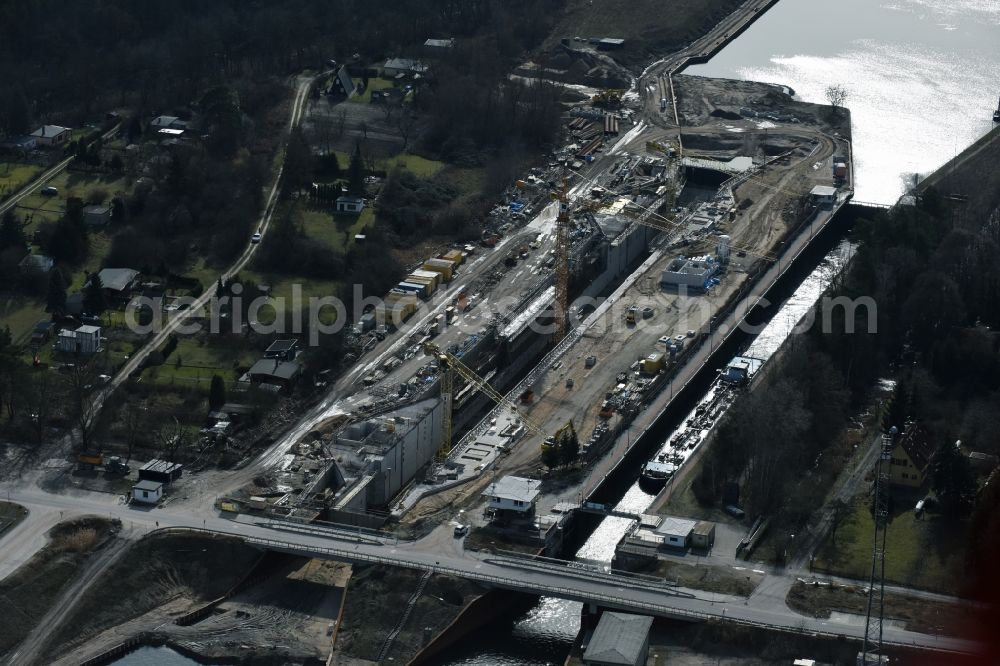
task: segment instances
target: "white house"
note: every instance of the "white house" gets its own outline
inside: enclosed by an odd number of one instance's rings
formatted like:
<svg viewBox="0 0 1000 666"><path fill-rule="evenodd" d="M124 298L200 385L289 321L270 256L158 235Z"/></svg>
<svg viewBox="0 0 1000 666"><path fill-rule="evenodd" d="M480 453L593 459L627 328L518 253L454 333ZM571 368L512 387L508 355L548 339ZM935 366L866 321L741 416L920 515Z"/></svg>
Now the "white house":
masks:
<svg viewBox="0 0 1000 666"><path fill-rule="evenodd" d="M488 500L487 509L498 514L518 518L530 518L534 513L536 499L540 493L541 481L537 480L514 476L505 476L490 484L482 494Z"/></svg>
<svg viewBox="0 0 1000 666"><path fill-rule="evenodd" d="M362 212L365 206L364 198L352 196L340 196L336 201L336 212L341 213L347 213L358 214Z"/></svg>
<svg viewBox="0 0 1000 666"><path fill-rule="evenodd" d="M406 75L413 75L424 74L428 69L426 65L417 60L402 58L392 58L387 60L383 67L383 72L386 77L394 77L401 74Z"/></svg>
<svg viewBox="0 0 1000 666"><path fill-rule="evenodd" d="M681 518L671 517L664 517L661 523L655 530L663 539L664 545L679 548L687 548L691 535L697 524L696 521Z"/></svg>
<svg viewBox="0 0 1000 666"><path fill-rule="evenodd" d="M835 201L837 189L833 187L829 186L816 185L810 192L813 203L818 206L831 206Z"/></svg>
<svg viewBox="0 0 1000 666"><path fill-rule="evenodd" d="M43 125L29 135L34 138L37 145L44 147L60 146L66 143L69 139L72 131L68 128L55 125Z"/></svg>
<svg viewBox="0 0 1000 666"><path fill-rule="evenodd" d="M149 123L150 127L158 130L162 129L183 130L187 129L187 122L177 117L173 116L162 115L154 118Z"/></svg>
<svg viewBox="0 0 1000 666"><path fill-rule="evenodd" d="M133 486L132 491L132 501L148 504L155 504L162 498L163 492L163 483L150 480L142 480Z"/></svg>
<svg viewBox="0 0 1000 666"><path fill-rule="evenodd" d="M98 326L84 325L72 331L65 329L59 332L55 346L56 350L61 352L91 354L101 350L101 335L102 329Z"/></svg>

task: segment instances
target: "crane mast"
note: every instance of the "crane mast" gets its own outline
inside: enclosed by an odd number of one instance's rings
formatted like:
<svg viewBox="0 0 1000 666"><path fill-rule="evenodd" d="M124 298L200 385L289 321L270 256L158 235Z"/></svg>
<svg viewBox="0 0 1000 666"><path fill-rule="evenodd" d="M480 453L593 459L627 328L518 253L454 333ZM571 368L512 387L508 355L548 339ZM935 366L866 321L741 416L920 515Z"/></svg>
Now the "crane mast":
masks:
<svg viewBox="0 0 1000 666"><path fill-rule="evenodd" d="M453 414L455 375L459 376L485 394L497 404L508 408L517 415L526 428L534 434L540 435L544 438L548 437L547 433L520 411L515 403L499 392L453 354L441 349L436 343L425 343L424 350L426 354L435 358L443 371L441 382L441 395L445 405L444 422L444 435L441 450L442 455L448 455L453 445L452 418Z"/></svg>
<svg viewBox="0 0 1000 666"><path fill-rule="evenodd" d="M890 466L896 428L892 426L888 433L882 435L874 482L874 515L875 535L873 546L863 650L858 659L858 666L876 666L887 661L882 655L884 605L884 587L886 534L888 525L889 503Z"/></svg>

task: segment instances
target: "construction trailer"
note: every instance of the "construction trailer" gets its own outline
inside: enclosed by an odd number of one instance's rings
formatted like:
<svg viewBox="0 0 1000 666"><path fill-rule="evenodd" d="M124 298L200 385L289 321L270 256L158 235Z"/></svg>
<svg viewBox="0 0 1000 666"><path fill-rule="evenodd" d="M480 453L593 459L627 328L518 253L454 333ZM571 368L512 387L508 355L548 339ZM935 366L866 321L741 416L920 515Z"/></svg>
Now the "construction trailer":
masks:
<svg viewBox="0 0 1000 666"><path fill-rule="evenodd" d="M183 468L181 464L159 459L153 459L144 464L138 471L138 478L141 480L148 480L158 482L167 485L181 476Z"/></svg>

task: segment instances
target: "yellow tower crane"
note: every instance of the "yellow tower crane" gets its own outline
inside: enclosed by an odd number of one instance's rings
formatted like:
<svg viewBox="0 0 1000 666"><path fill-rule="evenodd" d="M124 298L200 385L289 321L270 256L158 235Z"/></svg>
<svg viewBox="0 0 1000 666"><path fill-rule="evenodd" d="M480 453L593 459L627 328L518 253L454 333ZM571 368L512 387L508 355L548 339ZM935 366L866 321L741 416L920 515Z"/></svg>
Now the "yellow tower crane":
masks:
<svg viewBox="0 0 1000 666"><path fill-rule="evenodd" d="M547 433L519 410L516 404L498 391L454 355L442 349L435 343L429 342L424 344L424 352L435 359L442 370L441 381L441 395L445 404L444 423L444 436L441 449L442 455L447 455L451 450L453 444L452 437L452 414L454 398L454 375L458 375L484 393L499 405L507 407L518 416L527 429L534 434L541 435L543 439L548 438Z"/></svg>
<svg viewBox="0 0 1000 666"><path fill-rule="evenodd" d="M566 333L569 293L569 230L570 220L568 194L569 178L564 178L561 190L553 196L559 203L559 212L557 217L556 230L555 266L556 326L554 342L562 341Z"/></svg>

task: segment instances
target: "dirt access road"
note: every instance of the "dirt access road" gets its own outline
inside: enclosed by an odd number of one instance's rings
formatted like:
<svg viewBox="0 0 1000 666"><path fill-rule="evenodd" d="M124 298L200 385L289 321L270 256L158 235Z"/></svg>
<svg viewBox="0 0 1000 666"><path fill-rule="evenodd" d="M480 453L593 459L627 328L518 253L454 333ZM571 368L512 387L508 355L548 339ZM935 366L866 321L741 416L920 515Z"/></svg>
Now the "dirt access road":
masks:
<svg viewBox="0 0 1000 666"><path fill-rule="evenodd" d="M138 350L134 352L122 368L94 397L89 408L88 423L93 423L100 413L108 397L127 380L131 373L140 368L150 353L158 349L176 329L185 322L190 314L204 308L215 293L213 288L206 288L203 294L194 301L187 310L179 312L165 322L161 329ZM257 231L262 235L261 244L266 242L268 229L277 203L284 170L284 154L266 199L266 204L257 225ZM305 105L312 82L323 73L318 75L298 77L289 120L288 129L293 129L300 123ZM244 269L253 257L259 244L251 243L248 238L248 244L244 251L229 268L219 275L219 279L226 280Z"/></svg>

